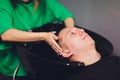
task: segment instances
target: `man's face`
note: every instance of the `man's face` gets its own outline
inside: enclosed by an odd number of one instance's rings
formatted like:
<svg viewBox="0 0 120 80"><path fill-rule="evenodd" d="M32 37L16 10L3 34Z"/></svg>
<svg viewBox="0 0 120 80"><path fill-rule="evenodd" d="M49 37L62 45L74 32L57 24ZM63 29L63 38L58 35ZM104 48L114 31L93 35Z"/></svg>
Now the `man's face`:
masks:
<svg viewBox="0 0 120 80"><path fill-rule="evenodd" d="M85 50L91 46L94 45L95 42L94 41L83 29L77 28L73 27L75 28L66 28L61 31L59 35L59 44L63 49L67 49L75 53L77 53L82 50L82 51Z"/></svg>

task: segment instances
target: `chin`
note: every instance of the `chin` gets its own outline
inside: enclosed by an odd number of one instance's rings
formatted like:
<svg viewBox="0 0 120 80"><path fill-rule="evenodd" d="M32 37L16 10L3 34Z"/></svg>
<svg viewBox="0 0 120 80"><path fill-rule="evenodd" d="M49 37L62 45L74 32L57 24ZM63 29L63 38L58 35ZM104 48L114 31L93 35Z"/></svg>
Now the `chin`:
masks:
<svg viewBox="0 0 120 80"><path fill-rule="evenodd" d="M21 0L24 2L29 2L31 0Z"/></svg>

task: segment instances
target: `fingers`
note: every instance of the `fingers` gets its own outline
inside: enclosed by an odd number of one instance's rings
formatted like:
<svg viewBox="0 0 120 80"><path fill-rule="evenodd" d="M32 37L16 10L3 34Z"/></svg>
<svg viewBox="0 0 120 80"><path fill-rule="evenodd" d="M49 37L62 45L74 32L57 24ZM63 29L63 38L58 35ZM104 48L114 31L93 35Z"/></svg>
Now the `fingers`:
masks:
<svg viewBox="0 0 120 80"><path fill-rule="evenodd" d="M59 54L63 53L62 52L62 49L60 47L57 43L56 40L60 39L54 34L50 32L49 32L47 36L46 37L46 41L50 46L52 49L55 49L53 50Z"/></svg>
<svg viewBox="0 0 120 80"><path fill-rule="evenodd" d="M50 45L52 48L53 49L60 55L61 55L62 51L62 50L58 44L57 44L55 40L54 39Z"/></svg>
<svg viewBox="0 0 120 80"><path fill-rule="evenodd" d="M60 55L66 58L70 57L72 54L72 52L64 50L63 52L63 49L57 44L56 40L60 39L54 34L50 32L45 36L45 40L56 53L58 53L58 55Z"/></svg>
<svg viewBox="0 0 120 80"><path fill-rule="evenodd" d="M60 39L55 35L53 35L53 38L56 40Z"/></svg>

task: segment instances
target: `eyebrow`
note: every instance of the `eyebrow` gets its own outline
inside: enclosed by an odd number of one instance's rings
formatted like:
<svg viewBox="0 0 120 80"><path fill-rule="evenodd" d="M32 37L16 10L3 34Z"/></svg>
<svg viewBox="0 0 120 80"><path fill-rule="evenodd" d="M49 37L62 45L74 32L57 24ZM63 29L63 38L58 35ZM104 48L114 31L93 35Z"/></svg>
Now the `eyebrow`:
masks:
<svg viewBox="0 0 120 80"><path fill-rule="evenodd" d="M73 30L69 30L68 32L67 30L67 34L71 32Z"/></svg>
<svg viewBox="0 0 120 80"><path fill-rule="evenodd" d="M65 36L73 30L70 29L69 30L65 31L64 35L65 33Z"/></svg>

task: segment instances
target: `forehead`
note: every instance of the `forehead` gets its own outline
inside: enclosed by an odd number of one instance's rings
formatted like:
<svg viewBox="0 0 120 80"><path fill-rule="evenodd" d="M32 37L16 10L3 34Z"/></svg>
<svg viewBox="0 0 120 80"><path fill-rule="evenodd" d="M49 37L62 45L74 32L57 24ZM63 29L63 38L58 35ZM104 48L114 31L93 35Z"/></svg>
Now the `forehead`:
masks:
<svg viewBox="0 0 120 80"><path fill-rule="evenodd" d="M75 27L73 28L65 28L60 31L59 36L61 36L67 34L67 32L68 32L73 29L75 29Z"/></svg>

